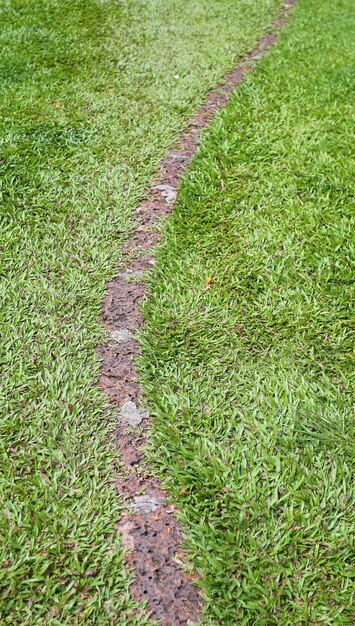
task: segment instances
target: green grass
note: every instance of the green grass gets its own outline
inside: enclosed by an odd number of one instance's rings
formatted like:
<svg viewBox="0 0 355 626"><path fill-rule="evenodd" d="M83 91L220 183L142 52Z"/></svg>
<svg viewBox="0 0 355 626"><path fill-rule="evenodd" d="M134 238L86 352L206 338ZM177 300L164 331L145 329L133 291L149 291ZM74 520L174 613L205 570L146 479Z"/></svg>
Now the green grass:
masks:
<svg viewBox="0 0 355 626"><path fill-rule="evenodd" d="M142 336L143 356L140 365L147 396L154 418L152 460L182 512L190 558L199 573L206 598L205 625L354 625L355 506L353 481L355 455L353 335L350 324L354 297L354 241L352 101L354 44L352 0L298 0L289 26L274 49L263 59L212 126L181 185L176 211L168 224L151 283L151 296L145 305L146 328ZM205 288L206 277L211 277L210 289Z"/></svg>
<svg viewBox="0 0 355 626"><path fill-rule="evenodd" d="M105 400L95 386L100 365L94 348L104 337L98 321L105 282L120 260L120 245L131 229L131 213L158 162L210 86L245 52L273 19L281 0L184 0L105 0L5 0L1 6L1 65L0 125L1 208L0 247L1 259L1 426L0 531L1 535L0 624L53 625L144 624L144 618L133 616L134 604L128 595L128 580L115 527L122 507L110 484L119 463L110 436L115 420L105 409Z"/></svg>

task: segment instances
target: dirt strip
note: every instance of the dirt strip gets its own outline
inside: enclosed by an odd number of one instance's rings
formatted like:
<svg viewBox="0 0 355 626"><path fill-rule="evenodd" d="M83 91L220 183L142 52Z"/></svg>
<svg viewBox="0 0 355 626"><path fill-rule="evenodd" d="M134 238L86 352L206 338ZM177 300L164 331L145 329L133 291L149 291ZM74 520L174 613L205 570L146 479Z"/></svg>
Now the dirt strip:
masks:
<svg viewBox="0 0 355 626"><path fill-rule="evenodd" d="M149 415L141 406L141 396L134 361L140 350L135 334L143 325L140 304L147 291L143 277L154 264L154 249L160 241L157 223L172 212L181 175L185 171L197 148L200 132L211 120L216 112L225 105L246 74L252 70L255 62L277 39L276 33L285 23L294 0L288 0L284 4L280 18L273 23L271 30L235 69L225 77L221 86L212 91L189 124L188 129L161 164L159 179L146 191L146 198L136 209L136 228L124 247L127 258L134 257L124 271L108 284L103 313L103 324L110 334L109 343L99 350L103 360L100 385L117 411L117 444L123 465L121 474L115 479L117 490L127 501L127 510L118 525L124 545L130 549L127 560L135 575L131 590L136 601L147 601L147 612L153 620L158 620L164 626L186 626L197 623L201 607L200 593L183 565L184 557L181 547L183 535L176 518L174 506L166 503L167 495L162 489L158 480L146 464L143 451L148 439Z"/></svg>

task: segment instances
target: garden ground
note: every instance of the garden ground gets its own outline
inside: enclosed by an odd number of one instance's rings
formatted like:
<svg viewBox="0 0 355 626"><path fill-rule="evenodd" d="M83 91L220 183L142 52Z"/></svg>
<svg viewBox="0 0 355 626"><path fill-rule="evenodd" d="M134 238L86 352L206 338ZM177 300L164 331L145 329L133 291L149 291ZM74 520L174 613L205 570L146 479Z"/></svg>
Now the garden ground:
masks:
<svg viewBox="0 0 355 626"><path fill-rule="evenodd" d="M299 0L290 29L212 127L182 186L175 215L169 224L147 305L141 372L154 421L152 460L181 508L191 560L199 572L206 597L206 624L309 624L351 624L351 535L354 519L351 473L354 462L349 324L351 236L350 189L350 122L351 0ZM120 258L119 246L131 229L130 215L158 162L205 93L270 24L280 5L276 0L242 1L85 2L78 0L24 3L12 0L2 8L3 91L1 96L2 128L2 339L2 503L1 621L5 624L146 624L144 616L135 614L115 527L121 506L109 483L118 461L110 436L114 421L104 412L105 401L94 386L100 366L94 348L102 339L99 316L104 286Z"/></svg>
<svg viewBox="0 0 355 626"><path fill-rule="evenodd" d="M100 364L94 348L104 337L98 320L106 282L120 259L120 244L131 229L130 215L156 165L210 86L248 49L269 24L280 6L279 0L259 0L251 5L248 1L154 0L140 1L48 0L32 1L11 0L1 6L1 167L2 175L1 254L2 258L1 359L3 369L1 433L1 589L0 622L7 624L87 624L136 623L128 593L128 576L123 566L116 524L121 506L109 483L118 460L110 438L114 422L104 411L105 399L95 387Z"/></svg>

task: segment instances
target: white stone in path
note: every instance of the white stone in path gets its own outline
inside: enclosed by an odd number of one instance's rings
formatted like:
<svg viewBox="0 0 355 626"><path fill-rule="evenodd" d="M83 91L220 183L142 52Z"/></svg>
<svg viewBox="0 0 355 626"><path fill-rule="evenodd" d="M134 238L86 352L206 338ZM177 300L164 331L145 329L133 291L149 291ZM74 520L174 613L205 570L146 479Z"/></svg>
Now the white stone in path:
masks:
<svg viewBox="0 0 355 626"><path fill-rule="evenodd" d="M128 399L121 408L119 415L120 418L129 424L135 426L141 423L143 419L148 419L149 415L148 411L138 408L135 403Z"/></svg>
<svg viewBox="0 0 355 626"><path fill-rule="evenodd" d="M112 332L111 335L112 339L118 343L126 343L132 340L133 336L131 332L127 329L120 329Z"/></svg>
<svg viewBox="0 0 355 626"><path fill-rule="evenodd" d="M125 281L129 282L132 281L141 279L144 277L145 273L144 271L127 269L122 275Z"/></svg>
<svg viewBox="0 0 355 626"><path fill-rule="evenodd" d="M147 496L135 496L131 505L131 507L134 511L138 513L143 512L150 513L155 511L156 507L160 506L165 503L165 499L162 497L154 497L145 495Z"/></svg>
<svg viewBox="0 0 355 626"><path fill-rule="evenodd" d="M159 184L161 185L156 185L154 188L160 191L161 191L162 196L165 198L168 203L172 203L175 202L177 194L175 189L170 185L169 185Z"/></svg>

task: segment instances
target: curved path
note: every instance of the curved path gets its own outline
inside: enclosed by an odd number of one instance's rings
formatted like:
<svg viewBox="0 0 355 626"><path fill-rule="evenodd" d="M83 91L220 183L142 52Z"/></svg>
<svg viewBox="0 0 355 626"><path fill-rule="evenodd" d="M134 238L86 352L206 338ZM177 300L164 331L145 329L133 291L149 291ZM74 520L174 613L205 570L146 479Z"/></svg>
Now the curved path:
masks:
<svg viewBox="0 0 355 626"><path fill-rule="evenodd" d="M129 550L127 560L135 575L131 589L137 602L147 601L147 610L152 618L159 620L165 626L185 626L197 623L201 607L201 599L198 589L193 583L193 578L183 566L184 556L181 549L182 533L176 518L174 506L166 502L167 496L145 462L143 450L148 441L149 415L140 405L140 392L134 361L140 350L134 333L144 324L139 305L147 290L143 276L154 263L154 248L159 244L160 236L157 226L162 217L168 216L173 208L180 179L196 151L200 131L210 122L216 112L225 105L246 74L252 70L255 62L277 39L277 33L286 22L294 0L286 0L279 18L272 24L271 33L266 34L240 64L224 78L223 85L212 91L189 124L188 129L162 163L159 179L147 190L146 198L136 209L136 228L124 248L127 258L131 259L125 271L107 285L108 291L104 303L103 324L111 336L109 343L100 350L103 361L100 383L101 389L108 394L111 403L117 410L117 423L116 440L123 466L121 474L115 478L118 491L126 497L127 509L118 525L123 543Z"/></svg>

